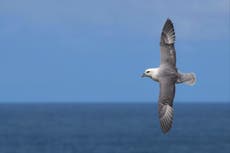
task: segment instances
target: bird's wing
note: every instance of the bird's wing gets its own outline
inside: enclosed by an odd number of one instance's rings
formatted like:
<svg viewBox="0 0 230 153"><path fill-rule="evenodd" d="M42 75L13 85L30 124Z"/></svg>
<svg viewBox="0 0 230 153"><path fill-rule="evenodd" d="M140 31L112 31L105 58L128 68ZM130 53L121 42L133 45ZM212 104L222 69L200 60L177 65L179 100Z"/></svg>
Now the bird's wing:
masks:
<svg viewBox="0 0 230 153"><path fill-rule="evenodd" d="M169 19L167 19L162 30L160 42L161 61L161 64L168 64L172 66L176 67L176 53L174 45L175 41L175 36L174 27L172 21Z"/></svg>
<svg viewBox="0 0 230 153"><path fill-rule="evenodd" d="M161 128L163 132L163 133L167 133L170 129L172 127L173 117L173 101L175 93L175 81L172 81L175 79L167 78L169 77L160 79L160 92L158 104L158 110L160 122Z"/></svg>

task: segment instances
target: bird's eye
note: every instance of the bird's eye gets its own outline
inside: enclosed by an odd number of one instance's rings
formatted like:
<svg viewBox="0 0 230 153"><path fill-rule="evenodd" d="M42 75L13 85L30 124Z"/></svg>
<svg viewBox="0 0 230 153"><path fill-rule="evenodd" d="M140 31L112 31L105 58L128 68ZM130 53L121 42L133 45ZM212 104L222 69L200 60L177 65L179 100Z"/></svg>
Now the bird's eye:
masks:
<svg viewBox="0 0 230 153"><path fill-rule="evenodd" d="M149 71L145 72L147 73L151 72Z"/></svg>

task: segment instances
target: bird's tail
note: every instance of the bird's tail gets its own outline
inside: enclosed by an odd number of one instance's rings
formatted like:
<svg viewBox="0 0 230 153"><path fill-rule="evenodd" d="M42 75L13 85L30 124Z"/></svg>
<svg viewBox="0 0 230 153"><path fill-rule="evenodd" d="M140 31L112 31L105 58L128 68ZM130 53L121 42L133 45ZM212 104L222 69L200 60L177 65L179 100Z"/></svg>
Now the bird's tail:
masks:
<svg viewBox="0 0 230 153"><path fill-rule="evenodd" d="M196 80L196 76L195 73L183 73L179 72L179 79L178 77L177 83L184 83L188 85L193 86L196 82L197 78Z"/></svg>

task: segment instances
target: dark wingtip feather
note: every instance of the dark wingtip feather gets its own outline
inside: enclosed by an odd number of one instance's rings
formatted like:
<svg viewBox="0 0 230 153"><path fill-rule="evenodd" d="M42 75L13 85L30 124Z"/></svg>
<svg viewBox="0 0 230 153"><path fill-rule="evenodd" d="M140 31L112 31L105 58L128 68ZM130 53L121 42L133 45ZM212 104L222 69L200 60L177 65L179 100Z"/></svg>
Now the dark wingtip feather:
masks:
<svg viewBox="0 0 230 153"><path fill-rule="evenodd" d="M175 42L175 33L173 23L172 23L171 19L167 18L167 19L163 27L161 37L161 44L174 44Z"/></svg>
<svg viewBox="0 0 230 153"><path fill-rule="evenodd" d="M168 17L165 23L166 25L166 23L171 24L173 24L171 19L169 18Z"/></svg>
<svg viewBox="0 0 230 153"><path fill-rule="evenodd" d="M174 112L173 114L174 111L172 107L168 105L162 105L164 106L160 108L161 110L160 109L161 113L159 114L160 116L160 124L162 132L165 134L169 132L172 126L173 120L173 116Z"/></svg>

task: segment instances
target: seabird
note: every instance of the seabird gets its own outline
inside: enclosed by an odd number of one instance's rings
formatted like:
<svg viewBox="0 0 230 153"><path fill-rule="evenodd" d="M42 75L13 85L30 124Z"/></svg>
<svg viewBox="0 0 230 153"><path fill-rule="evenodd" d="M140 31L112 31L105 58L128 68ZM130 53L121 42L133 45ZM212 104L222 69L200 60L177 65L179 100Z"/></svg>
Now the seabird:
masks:
<svg viewBox="0 0 230 153"><path fill-rule="evenodd" d="M191 86L195 84L196 80L196 75L193 73L182 73L177 70L176 63L176 53L174 43L175 45L175 36L174 27L172 21L169 19L167 19L163 27L160 40L160 66L156 68L152 68L146 69L142 76L143 77L148 77L157 82L159 82L160 86L160 92L158 102L158 112L160 123L161 128L163 133L166 133L171 129L174 115L173 102L175 94L175 84L184 83Z"/></svg>

